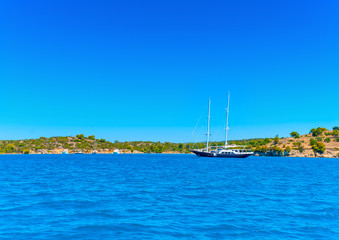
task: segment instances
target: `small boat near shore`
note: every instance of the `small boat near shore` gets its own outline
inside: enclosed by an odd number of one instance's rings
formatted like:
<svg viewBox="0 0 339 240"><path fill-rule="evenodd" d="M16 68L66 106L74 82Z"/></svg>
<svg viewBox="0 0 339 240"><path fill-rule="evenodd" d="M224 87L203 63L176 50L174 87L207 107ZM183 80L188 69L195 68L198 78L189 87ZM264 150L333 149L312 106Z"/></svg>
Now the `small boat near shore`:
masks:
<svg viewBox="0 0 339 240"><path fill-rule="evenodd" d="M94 140L94 151L93 149L92 154L98 154L97 147L97 143L95 138Z"/></svg>
<svg viewBox="0 0 339 240"><path fill-rule="evenodd" d="M228 130L229 130L228 124L229 106L230 94L228 94L228 102L226 110L227 111L225 135L225 145L223 146L219 146L211 147L209 146L210 128L210 105L211 101L209 99L208 114L208 121L207 132L206 149L196 149L190 151L195 154L199 157L209 157L230 158L245 158L255 154L251 151L244 148L247 146L229 145L228 144L227 138L228 134Z"/></svg>

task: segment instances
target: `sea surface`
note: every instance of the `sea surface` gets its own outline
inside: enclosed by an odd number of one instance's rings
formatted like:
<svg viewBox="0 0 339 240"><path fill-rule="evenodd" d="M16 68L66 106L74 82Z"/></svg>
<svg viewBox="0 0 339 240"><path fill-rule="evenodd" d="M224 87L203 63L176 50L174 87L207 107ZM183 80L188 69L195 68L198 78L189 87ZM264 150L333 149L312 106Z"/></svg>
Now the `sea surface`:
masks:
<svg viewBox="0 0 339 240"><path fill-rule="evenodd" d="M133 155L101 155L0 155L0 239L165 239L339 239L339 159L251 157L244 159L231 159L199 158L193 155L137 154Z"/></svg>

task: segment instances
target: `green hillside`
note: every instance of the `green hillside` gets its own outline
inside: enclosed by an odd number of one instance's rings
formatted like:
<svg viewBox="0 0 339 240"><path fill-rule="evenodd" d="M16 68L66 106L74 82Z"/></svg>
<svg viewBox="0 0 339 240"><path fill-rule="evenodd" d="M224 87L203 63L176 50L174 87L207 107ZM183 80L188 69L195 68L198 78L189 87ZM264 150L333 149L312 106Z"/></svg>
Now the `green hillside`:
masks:
<svg viewBox="0 0 339 240"><path fill-rule="evenodd" d="M141 141L119 142L120 141L111 142L104 139L96 139L94 135L85 137L82 133L73 137L51 137L49 138L41 137L37 139L13 140L0 140L0 153L60 153L65 149L69 150L70 153L81 151L86 153L94 150L96 141L96 149L100 152L111 152L115 149L125 150L129 152L156 153L171 152L185 153L191 149L198 148L205 148L205 142L193 143L179 143L161 142ZM267 143L271 141L271 139L253 139L249 140L230 141L231 144L237 144L255 146ZM209 146L220 146L224 144L223 142L211 142Z"/></svg>
<svg viewBox="0 0 339 240"><path fill-rule="evenodd" d="M56 137L20 140L0 140L0 153L5 154L18 153L16 154L62 153L65 149L70 153L81 151L85 153L90 153L96 148L99 153L112 153L116 148L125 153L189 153L191 149L200 149L205 148L205 142L191 143L179 143L161 142L141 141L119 142L120 141L111 142L104 139L97 139L93 135L85 137L82 133L73 137ZM334 157L339 156L339 127L334 127L332 131L321 127L312 129L309 134L301 135L296 132L291 132L291 138L279 138L277 135L275 138L253 139L236 140L228 142L231 144L242 145L249 149L252 149L257 155L274 156L305 156L309 157L322 155L320 156ZM211 142L209 146L223 146L224 142Z"/></svg>

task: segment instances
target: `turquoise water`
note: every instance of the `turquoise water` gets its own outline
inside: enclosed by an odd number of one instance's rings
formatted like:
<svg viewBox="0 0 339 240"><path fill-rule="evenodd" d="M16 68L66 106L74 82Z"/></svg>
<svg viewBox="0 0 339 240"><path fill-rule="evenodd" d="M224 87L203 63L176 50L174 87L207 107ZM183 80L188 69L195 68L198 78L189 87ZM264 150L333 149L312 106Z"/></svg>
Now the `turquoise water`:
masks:
<svg viewBox="0 0 339 240"><path fill-rule="evenodd" d="M125 155L0 155L0 239L170 239L339 239L339 159L289 158L251 157L246 159L230 159L198 158L193 155L160 155L155 154Z"/></svg>

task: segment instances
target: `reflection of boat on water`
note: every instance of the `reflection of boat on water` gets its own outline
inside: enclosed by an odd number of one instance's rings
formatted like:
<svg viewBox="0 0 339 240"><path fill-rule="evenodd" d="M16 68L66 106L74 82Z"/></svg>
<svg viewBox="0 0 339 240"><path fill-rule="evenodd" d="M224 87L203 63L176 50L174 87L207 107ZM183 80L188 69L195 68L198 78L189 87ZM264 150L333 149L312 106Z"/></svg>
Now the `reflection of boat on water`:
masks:
<svg viewBox="0 0 339 240"><path fill-rule="evenodd" d="M119 149L115 149L113 152L113 154L120 154L120 153Z"/></svg>
<svg viewBox="0 0 339 240"><path fill-rule="evenodd" d="M81 150L77 152L74 153L77 154L84 154Z"/></svg>
<svg viewBox="0 0 339 240"><path fill-rule="evenodd" d="M223 146L209 147L210 125L210 101L209 99L208 118L207 138L206 143L206 149L201 149L203 150L197 149L191 150L193 153L200 157L209 157L230 158L245 158L254 154L252 151L243 148L247 146L228 145L227 138L227 134L229 129L228 125L229 105L229 101L230 95L228 94L227 114L226 121L225 141L225 145ZM213 151L212 148L216 148ZM208 150L211 149L210 151Z"/></svg>

